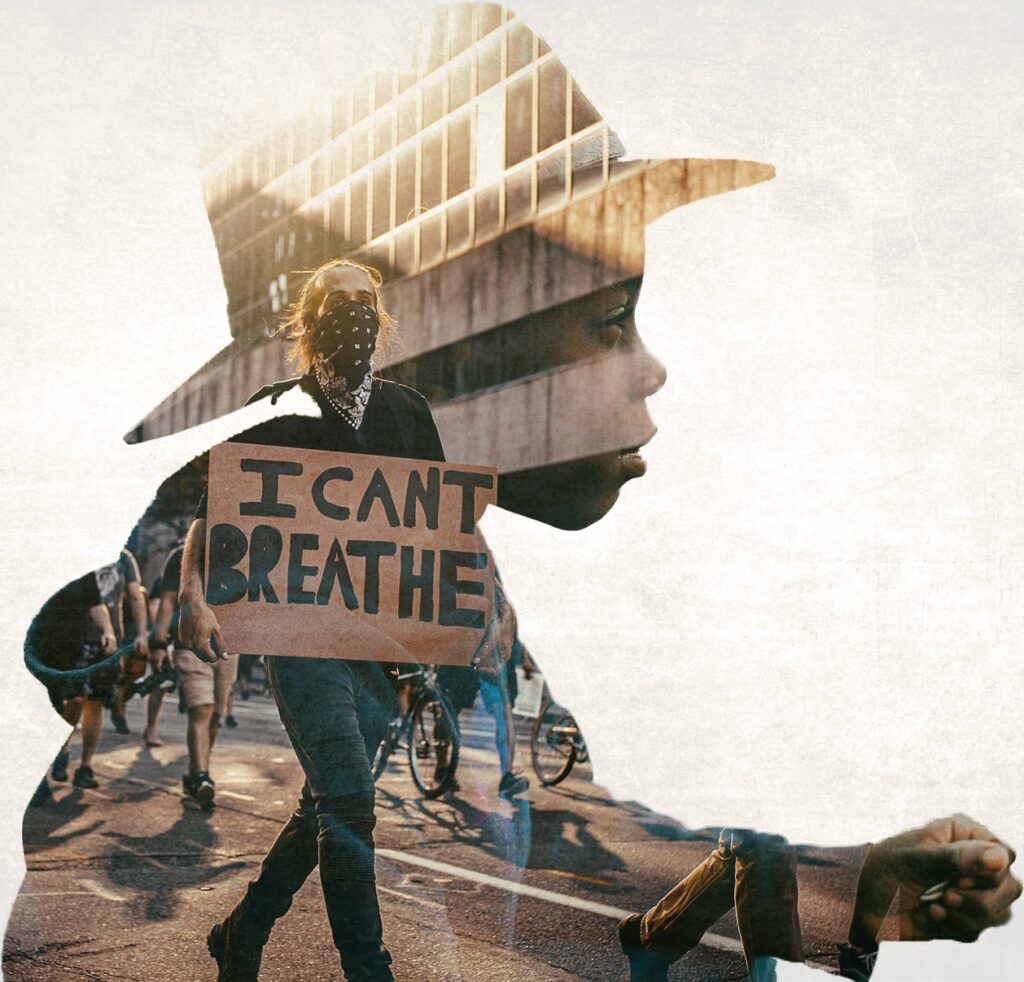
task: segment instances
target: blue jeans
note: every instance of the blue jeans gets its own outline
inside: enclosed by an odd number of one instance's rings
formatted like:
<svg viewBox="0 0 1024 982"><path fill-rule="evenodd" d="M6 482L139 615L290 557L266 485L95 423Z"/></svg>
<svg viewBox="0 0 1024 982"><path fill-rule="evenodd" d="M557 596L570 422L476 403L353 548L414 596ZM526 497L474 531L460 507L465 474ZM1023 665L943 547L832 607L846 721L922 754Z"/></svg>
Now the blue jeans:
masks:
<svg viewBox="0 0 1024 982"><path fill-rule="evenodd" d="M289 910L294 895L317 864L333 936L347 980L391 980L390 955L384 947L375 884L373 831L375 791L370 764L395 710L395 692L379 663L275 656L267 658L267 677L284 725L306 777L297 808L277 838L241 904L244 915L268 934L274 921Z"/></svg>
<svg viewBox="0 0 1024 982"><path fill-rule="evenodd" d="M482 701L486 710L495 720L495 737L501 770L503 776L510 771L512 762L511 742L514 738L507 727L506 708L509 702L509 694L504 669L495 681L487 675L481 675L479 681L479 690Z"/></svg>

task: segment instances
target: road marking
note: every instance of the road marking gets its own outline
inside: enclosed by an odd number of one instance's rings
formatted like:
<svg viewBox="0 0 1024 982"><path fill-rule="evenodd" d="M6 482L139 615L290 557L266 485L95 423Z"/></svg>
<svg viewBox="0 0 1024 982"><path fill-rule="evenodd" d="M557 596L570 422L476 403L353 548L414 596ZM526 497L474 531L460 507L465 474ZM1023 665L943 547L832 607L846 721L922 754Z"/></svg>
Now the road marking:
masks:
<svg viewBox="0 0 1024 982"><path fill-rule="evenodd" d="M123 903L128 899L106 889L94 880L78 879L77 883L86 889L78 890L51 891L19 894L19 898L55 897L66 896L91 896L110 901Z"/></svg>
<svg viewBox="0 0 1024 982"><path fill-rule="evenodd" d="M536 868L536 872L544 872L601 887L612 887L615 885L613 880L550 868Z"/></svg>
<svg viewBox="0 0 1024 982"><path fill-rule="evenodd" d="M514 881L506 880L472 870L391 849L376 849L377 855L403 863L407 863L500 889L619 920L629 915L633 912L534 887Z"/></svg>
<svg viewBox="0 0 1024 982"><path fill-rule="evenodd" d="M61 897L70 896L95 896L91 891L77 890L67 890L63 891L53 891L29 893L21 892L17 896L18 900L23 899Z"/></svg>
<svg viewBox="0 0 1024 982"><path fill-rule="evenodd" d="M198 856L192 858L209 857L214 861L233 858L236 854L231 852L198 842L184 837L182 841L185 845L192 846L197 852ZM181 856L188 856L191 854L185 853L180 853ZM246 832L253 832L253 829L247 829Z"/></svg>
<svg viewBox="0 0 1024 982"><path fill-rule="evenodd" d="M162 869L167 869L166 865L151 856L146 855L121 843L113 843L114 848L118 849L124 852L142 859L156 867Z"/></svg>
<svg viewBox="0 0 1024 982"><path fill-rule="evenodd" d="M636 913L629 911L534 887L514 881L506 880L473 870L395 850L377 848L376 855L398 862L418 866L510 892L618 920ZM710 932L704 934L700 943L710 948L742 954L743 946L738 939ZM825 962L807 959L804 964L811 968L835 973L835 966Z"/></svg>
<svg viewBox="0 0 1024 982"><path fill-rule="evenodd" d="M106 801L115 802L120 800L112 796L104 794L94 789L81 789L85 795L96 797Z"/></svg>
<svg viewBox="0 0 1024 982"><path fill-rule="evenodd" d="M251 802L257 800L254 796L222 789L219 793L221 797L227 797L239 800Z"/></svg>
<svg viewBox="0 0 1024 982"><path fill-rule="evenodd" d="M429 908L442 910L446 909L445 905L410 894L382 886L383 885L377 884L377 891L393 895L407 901L413 901Z"/></svg>
<svg viewBox="0 0 1024 982"><path fill-rule="evenodd" d="M617 920L632 915L635 911L629 911L508 880L450 864L444 863L396 850L377 848L376 854L400 863L406 863L498 889ZM91 895L118 902L125 902L125 898L109 892L94 881L78 881L81 885L89 884L88 890L27 893L19 894L24 897L41 897L83 895ZM737 939L706 931L700 943L715 949L743 954L742 944ZM378 890L424 905L443 909L445 905L377 885ZM182 791L174 786L129 776L127 781L157 788L184 798ZM165 864L120 844L115 846L160 868L166 869ZM835 973L834 965L809 959L804 963L809 967ZM220 795L246 801L256 801L255 797L223 789ZM563 871L548 869L543 871L589 882L591 878ZM86 793L111 801L118 800L89 789ZM269 758L272 763L283 763L285 758ZM273 804L284 805L284 801L276 800Z"/></svg>
<svg viewBox="0 0 1024 982"><path fill-rule="evenodd" d="M78 879L77 883L86 889L85 891L102 899L117 902L126 902L125 898L105 888L97 881L86 879Z"/></svg>
<svg viewBox="0 0 1024 982"><path fill-rule="evenodd" d="M499 878L487 874L391 849L376 849L377 855L397 862L411 864L513 893L595 914L616 920L629 916L635 912L625 910ZM742 944L736 939L707 931L700 942L706 946L726 951L742 953ZM808 960L808 966L821 968L828 967Z"/></svg>

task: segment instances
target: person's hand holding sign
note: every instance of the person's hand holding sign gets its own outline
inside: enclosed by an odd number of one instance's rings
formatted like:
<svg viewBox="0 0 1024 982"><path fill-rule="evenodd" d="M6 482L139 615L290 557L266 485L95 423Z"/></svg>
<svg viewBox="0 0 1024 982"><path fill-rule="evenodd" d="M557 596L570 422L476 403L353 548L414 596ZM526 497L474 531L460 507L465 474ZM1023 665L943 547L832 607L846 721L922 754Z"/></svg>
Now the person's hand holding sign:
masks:
<svg viewBox="0 0 1024 982"><path fill-rule="evenodd" d="M197 601L183 600L181 604L180 629L185 645L204 661L211 663L228 657L222 638L218 621L212 610L200 597Z"/></svg>
<svg viewBox="0 0 1024 982"><path fill-rule="evenodd" d="M178 631L183 644L204 661L211 663L228 657L218 621L212 609L206 602L201 572L204 560L206 529L206 520L196 519L190 527L182 559L182 581L179 595L180 615Z"/></svg>

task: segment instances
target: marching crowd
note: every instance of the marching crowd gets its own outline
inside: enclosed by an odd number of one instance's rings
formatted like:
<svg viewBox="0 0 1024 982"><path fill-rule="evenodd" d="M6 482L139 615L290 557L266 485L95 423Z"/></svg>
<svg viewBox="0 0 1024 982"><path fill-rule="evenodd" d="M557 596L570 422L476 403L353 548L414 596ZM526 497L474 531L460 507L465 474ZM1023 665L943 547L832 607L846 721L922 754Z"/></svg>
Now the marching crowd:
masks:
<svg viewBox="0 0 1024 982"><path fill-rule="evenodd" d="M213 808L216 784L210 773L211 753L221 727L235 728L238 724L232 710L236 695L246 701L256 689L259 675L262 693L267 691L261 656L245 654L211 664L198 658L178 637L180 575L183 544L179 542L171 551L151 589L142 584L139 564L131 551L123 549L117 561L67 584L42 607L28 638L37 658L50 669L82 674L48 679L47 690L52 706L72 728L46 776L40 782L30 804L41 807L53 801L51 782L87 789L100 787L91 764L100 742L105 711L118 735L129 735L124 705L136 694L146 701L146 722L141 741L150 748L163 746L159 725L166 696L177 691L177 710L187 715L186 736L189 769L181 776L184 795L206 810ZM444 667L438 672L438 683L456 713L473 708L478 692L485 710L495 719L495 745L502 770L497 793L508 798L526 791L530 781L514 768L515 742L512 708L516 699L516 666L529 678L534 668L529 652L515 639L512 658L499 673L481 674L472 668ZM71 777L72 744L80 731L80 762ZM83 669L98 668L88 675Z"/></svg>
<svg viewBox="0 0 1024 982"><path fill-rule="evenodd" d="M234 659L215 666L206 665L178 643L176 632L178 616L177 581L181 555L180 545L168 557L162 574L149 590L142 584L136 556L124 548L117 561L70 582L47 601L32 624L26 643L36 660L55 672L45 679L51 704L73 729L32 797L32 804L39 807L52 801L51 781L59 784L68 780L74 737L81 726L81 758L71 780L75 787L93 789L100 785L91 765L100 741L105 710L118 734L130 733L124 713L126 701L136 694L146 700L146 723L141 739L148 748L162 746L158 725L166 695L178 689L178 711L186 713L189 768L181 780L187 796L206 808L213 807L214 784L209 774L210 752L221 725L237 726L231 709L239 661Z"/></svg>

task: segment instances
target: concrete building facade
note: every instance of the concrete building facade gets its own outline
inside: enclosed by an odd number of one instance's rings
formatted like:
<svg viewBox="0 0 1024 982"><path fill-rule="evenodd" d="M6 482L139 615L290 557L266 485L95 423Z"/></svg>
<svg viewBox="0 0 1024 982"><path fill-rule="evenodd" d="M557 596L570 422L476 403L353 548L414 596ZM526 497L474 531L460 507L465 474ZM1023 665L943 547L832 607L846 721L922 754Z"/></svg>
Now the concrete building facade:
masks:
<svg viewBox="0 0 1024 982"><path fill-rule="evenodd" d="M501 475L520 475L643 444L653 431L636 390L642 347L603 349L597 335L609 316L629 317L629 309L607 310L609 287L622 286L634 298L642 274L644 225L678 204L770 178L771 168L746 162L703 160L624 161L621 144L546 43L511 13L494 3L443 6L426 26L410 73L370 75L348 92L325 99L299 118L212 147L202 169L204 193L226 283L231 342L151 412L125 438L134 442L172 433L233 411L259 386L291 374L277 326L305 273L333 257L352 256L383 271L385 303L399 325L403 345L379 370L422 391L431 403L450 459L497 466Z"/></svg>

